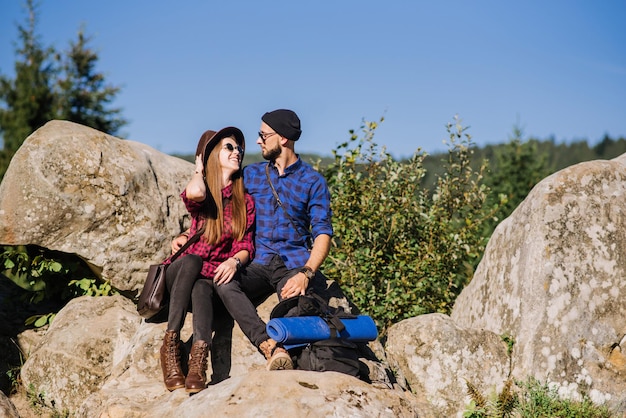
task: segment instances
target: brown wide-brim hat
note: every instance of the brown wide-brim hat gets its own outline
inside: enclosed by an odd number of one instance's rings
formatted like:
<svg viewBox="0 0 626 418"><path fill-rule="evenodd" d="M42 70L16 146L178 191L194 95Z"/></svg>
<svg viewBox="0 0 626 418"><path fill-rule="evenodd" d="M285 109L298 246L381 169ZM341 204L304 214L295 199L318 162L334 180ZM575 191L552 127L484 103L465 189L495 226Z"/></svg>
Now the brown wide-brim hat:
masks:
<svg viewBox="0 0 626 418"><path fill-rule="evenodd" d="M203 163L206 167L208 156L217 143L222 139L226 137L233 136L238 145L245 151L245 140L244 135L241 130L235 127L227 127L218 131L208 130L203 133L197 145L196 156L201 155Z"/></svg>

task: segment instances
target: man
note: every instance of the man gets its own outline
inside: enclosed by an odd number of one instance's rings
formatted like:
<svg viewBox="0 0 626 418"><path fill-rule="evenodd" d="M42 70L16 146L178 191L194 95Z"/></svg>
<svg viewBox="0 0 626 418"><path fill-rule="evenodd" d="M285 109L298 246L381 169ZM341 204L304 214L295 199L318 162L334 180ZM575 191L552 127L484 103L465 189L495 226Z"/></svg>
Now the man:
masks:
<svg viewBox="0 0 626 418"><path fill-rule="evenodd" d="M324 177L300 159L294 148L301 134L300 120L292 110L278 109L263 115L257 141L266 162L255 163L244 168L244 182L247 192L255 199L256 215L255 258L251 264L241 270L239 277L217 286L217 292L227 309L248 338L266 358L268 370L293 369L292 359L286 350L268 337L265 323L258 315L255 307L276 291L280 300L304 294L310 288L323 292L326 287L326 278L318 271L329 252L333 232L331 223L330 194Z"/></svg>

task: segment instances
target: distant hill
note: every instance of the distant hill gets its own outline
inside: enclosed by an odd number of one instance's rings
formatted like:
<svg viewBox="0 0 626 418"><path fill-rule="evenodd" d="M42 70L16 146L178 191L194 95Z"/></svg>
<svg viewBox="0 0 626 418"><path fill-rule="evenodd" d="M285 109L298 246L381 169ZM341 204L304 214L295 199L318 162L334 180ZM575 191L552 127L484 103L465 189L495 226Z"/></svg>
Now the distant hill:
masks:
<svg viewBox="0 0 626 418"><path fill-rule="evenodd" d="M591 145L585 140L557 143L554 139L542 140L532 138L521 142L535 148L537 157L544 161L544 167L547 173L552 173L581 162L595 160L609 160L626 153L626 138L621 137L614 139L605 135L597 144ZM428 155L423 163L427 173L423 184L431 184L436 180L436 176L444 173L443 161L449 156L447 152ZM483 147L475 147L471 165L476 169L484 159L493 163L500 151L508 146L508 142L503 144L487 145Z"/></svg>

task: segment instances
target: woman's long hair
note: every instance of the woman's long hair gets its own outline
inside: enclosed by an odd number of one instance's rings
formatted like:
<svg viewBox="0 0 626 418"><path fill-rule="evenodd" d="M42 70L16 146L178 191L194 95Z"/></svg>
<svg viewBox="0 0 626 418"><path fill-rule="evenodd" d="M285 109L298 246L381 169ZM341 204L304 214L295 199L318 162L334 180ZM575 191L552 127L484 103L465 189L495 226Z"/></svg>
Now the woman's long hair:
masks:
<svg viewBox="0 0 626 418"><path fill-rule="evenodd" d="M235 240L239 240L243 239L246 229L247 223L247 214L243 180L241 168L231 176L232 186L232 195L230 203L232 210L232 221L230 225L224 225L224 202L222 198L222 171L219 159L219 154L223 147L223 138L219 143L214 146L209 155L205 168L205 182L208 187L209 209L206 215L205 229L204 236L207 243L211 244L215 244L219 242L224 232L223 228L226 227L231 233ZM232 136L228 138L236 139Z"/></svg>

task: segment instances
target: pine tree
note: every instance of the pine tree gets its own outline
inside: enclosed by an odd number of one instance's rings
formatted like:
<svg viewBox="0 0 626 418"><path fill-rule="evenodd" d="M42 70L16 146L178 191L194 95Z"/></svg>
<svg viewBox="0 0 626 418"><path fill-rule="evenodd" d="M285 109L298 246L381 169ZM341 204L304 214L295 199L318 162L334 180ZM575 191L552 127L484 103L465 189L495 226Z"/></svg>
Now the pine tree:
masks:
<svg viewBox="0 0 626 418"><path fill-rule="evenodd" d="M121 108L108 109L107 105L111 103L121 88L106 85L104 75L95 71L96 64L98 60L97 54L87 46L91 39L85 36L82 27L78 33L78 41L70 43L70 48L61 65L63 77L58 81L59 95L59 111L58 118L82 124L112 135L116 135L121 127L128 122L121 117Z"/></svg>
<svg viewBox="0 0 626 418"><path fill-rule="evenodd" d="M4 176L10 160L27 136L54 117L55 96L53 89L53 81L57 73L53 61L54 49L43 46L35 31L37 19L37 12L34 0L26 0L28 15L27 26L18 25L20 45L16 49L17 58L15 64L15 79L10 79L4 76L0 76L0 103L4 104L0 109L0 132L2 136L3 147L0 151L0 178Z"/></svg>
<svg viewBox="0 0 626 418"><path fill-rule="evenodd" d="M533 187L548 174L546 155L537 150L537 141L522 141L523 131L518 127L514 127L513 134L508 143L496 150L491 165L491 175L487 176L486 182L492 191L491 195L494 200L498 199L498 195L502 194L506 196L506 203L500 207L496 222L491 224L489 234L498 223L511 214L526 197Z"/></svg>
<svg viewBox="0 0 626 418"><path fill-rule="evenodd" d="M26 0L25 4L28 14L27 26L18 26L20 45L16 48L15 79L0 75L0 134L2 138L2 149L0 149L0 179L3 177L11 159L28 135L52 119L64 119L88 126L109 134L116 135L121 127L128 123L121 115L121 108L108 108L121 88L106 84L104 75L94 70L99 57L87 45L90 40L80 28L76 42L71 42L66 56L61 56L51 47L44 47L36 33L37 7L34 0Z"/></svg>

